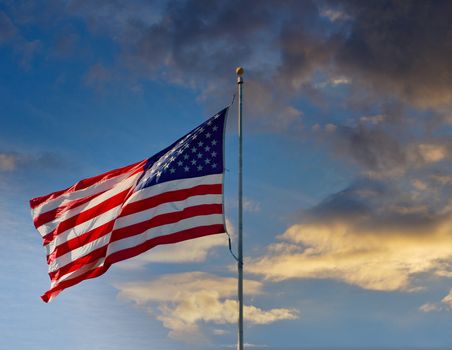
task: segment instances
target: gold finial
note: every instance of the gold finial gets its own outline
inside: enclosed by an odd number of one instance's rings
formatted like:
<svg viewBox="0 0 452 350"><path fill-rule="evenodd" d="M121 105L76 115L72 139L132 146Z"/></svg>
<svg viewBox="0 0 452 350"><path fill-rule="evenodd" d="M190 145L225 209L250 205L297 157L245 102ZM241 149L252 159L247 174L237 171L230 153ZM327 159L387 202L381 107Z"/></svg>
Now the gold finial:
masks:
<svg viewBox="0 0 452 350"><path fill-rule="evenodd" d="M241 67L237 67L236 69L236 73L238 76L242 76L244 73L244 69Z"/></svg>

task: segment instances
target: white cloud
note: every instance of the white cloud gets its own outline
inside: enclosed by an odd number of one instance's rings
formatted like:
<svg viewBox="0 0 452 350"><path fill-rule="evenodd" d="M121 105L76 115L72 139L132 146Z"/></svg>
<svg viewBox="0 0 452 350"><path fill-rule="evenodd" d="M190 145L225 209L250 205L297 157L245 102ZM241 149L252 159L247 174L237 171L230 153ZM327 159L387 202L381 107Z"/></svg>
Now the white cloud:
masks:
<svg viewBox="0 0 452 350"><path fill-rule="evenodd" d="M449 292L443 299L442 297L441 303L437 303L429 302L424 304L419 307L419 310L423 312L431 312L448 311L452 311L452 290L451 288Z"/></svg>
<svg viewBox="0 0 452 350"><path fill-rule="evenodd" d="M431 312L440 311L441 309L439 305L435 303L426 303L422 305L419 308L420 311L428 313L429 312Z"/></svg>
<svg viewBox="0 0 452 350"><path fill-rule="evenodd" d="M243 209L248 212L254 212L252 213L259 212L261 209L260 203L253 200L245 197L243 201Z"/></svg>
<svg viewBox="0 0 452 350"><path fill-rule="evenodd" d="M377 114L379 115L372 115L364 116L359 119L361 123L375 125L382 123L386 118L386 116L381 114Z"/></svg>
<svg viewBox="0 0 452 350"><path fill-rule="evenodd" d="M288 279L301 278L336 279L365 289L389 291L396 290L412 291L411 279L416 273L431 272L444 275L444 270L449 267L441 262L452 260L452 235L450 229L452 221L446 218L428 227L407 228L381 224L375 226L365 217L355 219L338 219L334 221L323 221L292 225L280 238L288 243L270 246L266 255L248 262L247 271L264 276L268 280L280 281ZM406 213L403 215L411 215L414 213Z"/></svg>
<svg viewBox="0 0 452 350"><path fill-rule="evenodd" d="M449 293L442 299L442 303L443 303L447 306L449 310L452 310L452 289L450 289Z"/></svg>
<svg viewBox="0 0 452 350"><path fill-rule="evenodd" d="M344 21L351 19L351 18L348 14L343 11L338 9L329 8L325 8L320 12L320 16L328 18L331 22Z"/></svg>
<svg viewBox="0 0 452 350"><path fill-rule="evenodd" d="M120 283L116 284L121 299L133 302L145 309L158 307L157 317L170 332L171 337L183 340L199 338L203 334L200 327L200 323L207 322L217 324L232 324L237 322L238 312L237 300L231 298L236 296L237 282L236 278L221 277L201 272L190 272L163 276L156 280L148 282ZM250 324L266 324L281 320L291 320L298 317L297 311L293 309L279 308L266 310L250 305L244 305L244 318ZM244 289L249 296L262 294L262 283L257 281L244 280Z"/></svg>

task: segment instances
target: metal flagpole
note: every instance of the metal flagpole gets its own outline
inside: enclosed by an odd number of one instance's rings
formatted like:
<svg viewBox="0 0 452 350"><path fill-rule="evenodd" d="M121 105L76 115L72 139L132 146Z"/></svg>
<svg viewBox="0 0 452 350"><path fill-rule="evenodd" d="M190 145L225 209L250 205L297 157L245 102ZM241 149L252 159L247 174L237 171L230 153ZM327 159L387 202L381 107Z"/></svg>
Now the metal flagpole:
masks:
<svg viewBox="0 0 452 350"><path fill-rule="evenodd" d="M238 106L238 125L239 147L238 192L238 298L239 306L238 329L238 343L237 350L243 350L243 247L242 243L243 215L242 196L243 190L242 171L243 165L242 152L243 148L242 131L242 100L243 78L244 70L241 66L236 69L239 101Z"/></svg>

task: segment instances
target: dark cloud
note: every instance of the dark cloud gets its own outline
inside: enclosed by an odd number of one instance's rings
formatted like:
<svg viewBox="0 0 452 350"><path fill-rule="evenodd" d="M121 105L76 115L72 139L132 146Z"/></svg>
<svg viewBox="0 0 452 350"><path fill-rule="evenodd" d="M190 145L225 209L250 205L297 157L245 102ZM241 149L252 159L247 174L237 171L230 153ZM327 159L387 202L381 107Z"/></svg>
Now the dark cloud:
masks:
<svg viewBox="0 0 452 350"><path fill-rule="evenodd" d="M424 179L413 177L407 182L403 180L397 181L362 179L355 182L343 190L328 197L316 206L306 211L303 215L302 222L331 224L337 221L353 224L359 232L359 228L368 231L378 232L397 231L424 234L428 234L438 226L449 220L452 213L452 203L450 199L452 193L451 178L450 174L441 173Z"/></svg>
<svg viewBox="0 0 452 350"><path fill-rule="evenodd" d="M378 1L374 2L350 1L210 1L165 1L149 2L137 0L128 2L73 0L64 5L52 2L52 6L26 1L16 4L12 1L6 8L19 24L57 22L75 16L85 21L90 29L98 34L107 35L119 45L120 51L118 62L141 78L164 79L190 87L215 99L220 94L225 95L224 88L232 83L234 67L241 64L248 69L248 76L264 95L271 95L271 102L266 105L267 114L286 113L280 108L291 104L293 99L303 94L318 97L326 92L318 86L318 79L333 80L339 76L346 76L352 83L353 94L359 96L366 92L367 103L395 98L422 107L451 106L452 66L452 26L449 20L452 14L452 3L448 1ZM1 14L0 25L8 29L1 32L12 34L11 20ZM63 40L58 44L64 49L69 43ZM30 14L37 13L37 5L41 10L35 18ZM256 104L262 103L262 99L257 99ZM50 16L54 21L46 21ZM269 108L273 103L277 108Z"/></svg>
<svg viewBox="0 0 452 350"><path fill-rule="evenodd" d="M305 126L318 123L315 113L298 101L303 98L328 115L327 130L337 130L328 137L336 156L353 160L365 174L375 176L402 176L409 170L433 164L441 152L429 132L451 122L449 107L452 100L452 33L452 3L448 1L258 1L162 1L150 2L138 0L123 2L108 0L91 1L73 0L63 5L43 6L36 19L31 16L37 5L26 1L16 5L10 2L6 12L17 25L41 24L52 15L56 22L75 18L82 21L94 35L109 38L117 47L114 56L105 63L102 57L95 58L83 79L84 83L99 90L112 80L120 81L122 77L140 82L147 79L160 80L190 88L198 93L200 103L211 111L229 102L234 91L234 68L240 64L246 68L246 119L255 125L309 137L310 129ZM34 56L42 52L46 44L37 39L21 44L22 65L29 68ZM72 50L75 39L57 39L57 48L64 52ZM343 118L344 110L352 115Z"/></svg>
<svg viewBox="0 0 452 350"><path fill-rule="evenodd" d="M370 2L354 1L346 1L341 4L351 19L351 26L344 35L342 43L338 49L335 58L337 67L359 81L361 85L371 86L381 94L395 94L408 101L422 107L433 107L443 105L450 106L452 101L452 47L450 43L452 36L452 27L450 20L452 13L452 3L448 1L417 1L374 1Z"/></svg>

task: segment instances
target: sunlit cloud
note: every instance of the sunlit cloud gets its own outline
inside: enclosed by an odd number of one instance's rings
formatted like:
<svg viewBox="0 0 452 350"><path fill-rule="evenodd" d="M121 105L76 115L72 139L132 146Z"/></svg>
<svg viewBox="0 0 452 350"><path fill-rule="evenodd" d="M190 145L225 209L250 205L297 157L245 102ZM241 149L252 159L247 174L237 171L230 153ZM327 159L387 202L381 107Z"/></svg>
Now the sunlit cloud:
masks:
<svg viewBox="0 0 452 350"><path fill-rule="evenodd" d="M450 289L449 293L443 298L442 298L440 303L431 302L427 303L424 304L419 307L419 310L423 312L431 312L448 311L452 311L452 289Z"/></svg>
<svg viewBox="0 0 452 350"><path fill-rule="evenodd" d="M406 201L396 189L368 183L349 188L329 198L305 213L301 222L290 226L279 238L280 242L270 245L264 256L249 260L246 271L263 276L268 280L278 281L304 278L333 279L366 289L386 291L412 291L424 286L413 284L414 278L421 273L428 273L443 279L451 274L452 268L448 262L452 257L452 230L452 210L446 193L443 205L436 208L425 202Z"/></svg>
<svg viewBox="0 0 452 350"><path fill-rule="evenodd" d="M206 322L218 325L236 323L238 316L238 307L237 302L234 298L237 292L237 282L236 278L221 277L201 272L191 272L178 274L165 275L154 281L146 282L116 283L115 287L119 290L119 299L130 301L154 314L170 332L170 336L182 340L196 340L204 335L200 325ZM298 318L298 313L295 309L277 308L265 310L253 305L244 305L244 318L250 324L267 324L282 320L292 320ZM247 296L256 296L263 293L263 286L261 282L250 280L244 280L244 288ZM215 330L214 334L218 334L218 329Z"/></svg>

